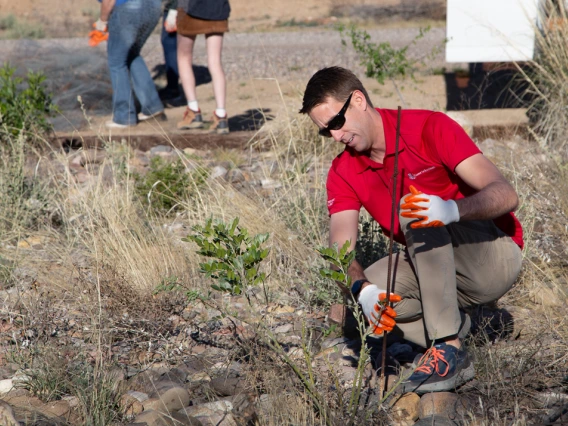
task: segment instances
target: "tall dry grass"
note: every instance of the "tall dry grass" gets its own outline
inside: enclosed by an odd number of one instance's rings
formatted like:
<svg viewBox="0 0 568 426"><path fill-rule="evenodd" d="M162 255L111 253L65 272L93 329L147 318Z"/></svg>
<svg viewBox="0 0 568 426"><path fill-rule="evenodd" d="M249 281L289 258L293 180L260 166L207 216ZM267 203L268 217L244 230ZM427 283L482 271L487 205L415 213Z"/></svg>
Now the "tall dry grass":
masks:
<svg viewBox="0 0 568 426"><path fill-rule="evenodd" d="M7 184L0 187L15 203L0 197L1 239L0 256L15 261L14 283L22 297L4 305L5 313L22 319L28 328L44 328L47 337L51 318L74 310L85 315L99 372L112 365L108 349L114 341L122 339L143 345L160 340L163 329L160 320L186 303L182 296L153 294L160 284L174 282L186 290L210 291L210 283L198 272L200 260L191 244L180 241L193 227L211 217L227 222L237 217L250 234L269 232L271 253L266 265L269 276L267 283L274 302L291 303L311 311L340 300L335 284L325 282L318 276L321 263L314 249L327 244L327 212L325 208L325 176L331 160L342 147L319 136L307 117L291 115L281 122L258 133L244 152L216 152L217 159L254 168L268 182L278 183L271 190L255 184L242 191L224 179L209 179L205 182L192 182L198 191L176 200L178 208L174 216L152 212L145 199L137 198L130 159L134 154L126 145L107 141L105 162L88 168L92 176L88 184L78 184L69 165L69 155L60 151L47 151L32 158L18 140L13 141L13 152L3 151L2 182L21 182L41 176L33 192L18 192L16 198ZM488 384L474 390L481 400L493 402L485 414L471 413L484 424L528 424L523 409L539 409L526 401L526 394L534 395L548 383L541 379L537 389L529 379L535 375L552 382L562 375L568 345L563 308L566 303L565 242L568 238L565 217L566 207L565 168L559 159L552 136L556 130L545 131L546 142L535 146L520 138L509 143L508 155L494 159L516 187L522 201L518 213L526 233L525 268L516 286L501 302L503 306L519 308L515 320L522 331L519 346L495 346L493 341L475 345L481 381ZM265 405L259 424L325 424L310 398L280 358L273 353L258 354L264 347L248 349L258 357L258 362L249 361L248 379L278 397ZM346 418L338 393L337 377L312 370L305 357L297 361L300 369L310 374L329 410L338 419ZM43 250L35 252L18 248L20 241L39 235L43 236ZM176 150L176 155L190 171L198 166L196 159ZM21 269L38 270L33 286L22 278ZM41 209L29 209L35 202L41 194ZM538 352L546 344L548 352ZM270 380L285 370L278 380Z"/></svg>

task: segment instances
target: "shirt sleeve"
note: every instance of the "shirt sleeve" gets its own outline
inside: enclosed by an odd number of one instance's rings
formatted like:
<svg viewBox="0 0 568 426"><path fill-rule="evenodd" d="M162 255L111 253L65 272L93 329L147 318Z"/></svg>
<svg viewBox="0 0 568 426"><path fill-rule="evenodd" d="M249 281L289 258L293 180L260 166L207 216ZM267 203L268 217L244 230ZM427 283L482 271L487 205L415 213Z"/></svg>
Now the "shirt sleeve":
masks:
<svg viewBox="0 0 568 426"><path fill-rule="evenodd" d="M329 215L347 210L355 210L359 211L361 207L361 203L352 187L348 183L336 170L333 163L329 171L326 184L327 194L327 203Z"/></svg>
<svg viewBox="0 0 568 426"><path fill-rule="evenodd" d="M422 136L425 143L428 148L432 148L430 154L438 160L452 171L464 160L476 154L481 153L480 149L476 145L459 124L443 113L433 113L427 120L424 126Z"/></svg>

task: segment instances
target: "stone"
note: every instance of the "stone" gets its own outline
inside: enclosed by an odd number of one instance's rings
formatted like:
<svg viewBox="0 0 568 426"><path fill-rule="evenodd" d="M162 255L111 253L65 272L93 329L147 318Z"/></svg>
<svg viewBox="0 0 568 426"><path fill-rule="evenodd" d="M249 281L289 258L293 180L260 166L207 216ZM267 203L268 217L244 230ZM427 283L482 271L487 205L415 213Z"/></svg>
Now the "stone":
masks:
<svg viewBox="0 0 568 426"><path fill-rule="evenodd" d="M293 327L292 324L284 324L286 325L282 325L275 328L274 331L275 334L284 334L289 332L292 331Z"/></svg>
<svg viewBox="0 0 568 426"><path fill-rule="evenodd" d="M122 395L119 402L120 406L125 414L130 417L138 415L144 411L144 407L142 403L137 399L134 396L127 394Z"/></svg>
<svg viewBox="0 0 568 426"><path fill-rule="evenodd" d="M13 388L13 384L12 379L3 379L5 380L0 380L0 394L3 394L8 392L12 390Z"/></svg>
<svg viewBox="0 0 568 426"><path fill-rule="evenodd" d="M216 166L212 168L210 172L209 179L214 179L218 178L223 177L227 174L227 169L221 166Z"/></svg>
<svg viewBox="0 0 568 426"><path fill-rule="evenodd" d="M414 423L414 426L458 426L458 423L456 423L447 418L448 417L433 415L435 416L430 416L426 418L421 418L418 422Z"/></svg>
<svg viewBox="0 0 568 426"><path fill-rule="evenodd" d="M188 416L200 418L201 417L207 417L212 416L218 414L226 414L230 413L233 409L233 404L229 401L225 401L221 400L218 401L186 407L182 411L188 415Z"/></svg>
<svg viewBox="0 0 568 426"><path fill-rule="evenodd" d="M103 162L107 156L106 151L102 150L91 149L87 149L80 153L80 166L84 166L88 164L99 164Z"/></svg>
<svg viewBox="0 0 568 426"><path fill-rule="evenodd" d="M13 410L11 406L7 403L3 401L0 401L0 424L3 426L20 426L20 424L16 418Z"/></svg>
<svg viewBox="0 0 568 426"><path fill-rule="evenodd" d="M148 426L173 426L175 422L166 415L154 410L146 410L134 418L134 423L139 423L144 424Z"/></svg>
<svg viewBox="0 0 568 426"><path fill-rule="evenodd" d="M188 405L190 400L189 392L184 388L172 382L158 382L155 388L154 397L143 402L144 408L146 410L152 409L161 412L167 413L176 411Z"/></svg>
<svg viewBox="0 0 568 426"><path fill-rule="evenodd" d="M461 399L457 394L450 392L434 392L423 395L420 400L419 409L419 418L421 419L433 416L438 416L445 417L451 420L462 419L467 415L467 403L465 399Z"/></svg>
<svg viewBox="0 0 568 426"><path fill-rule="evenodd" d="M238 378L229 378L221 377L213 379L209 383L209 387L216 392L219 396L227 396L236 395L241 393L247 388L245 380Z"/></svg>
<svg viewBox="0 0 568 426"><path fill-rule="evenodd" d="M171 153L173 149L171 146L163 145L159 145L152 147L150 150L150 155L158 155L167 154Z"/></svg>
<svg viewBox="0 0 568 426"><path fill-rule="evenodd" d="M394 420L400 422L409 422L407 421L415 422L419 417L419 411L418 413L421 398L415 393L409 392L391 401L391 413Z"/></svg>

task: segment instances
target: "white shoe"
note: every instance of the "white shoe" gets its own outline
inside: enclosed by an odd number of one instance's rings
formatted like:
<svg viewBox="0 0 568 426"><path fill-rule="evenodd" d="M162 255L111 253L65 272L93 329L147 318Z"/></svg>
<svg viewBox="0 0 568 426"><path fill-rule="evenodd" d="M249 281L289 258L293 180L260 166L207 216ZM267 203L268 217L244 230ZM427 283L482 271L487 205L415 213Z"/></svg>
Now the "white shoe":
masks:
<svg viewBox="0 0 568 426"><path fill-rule="evenodd" d="M105 122L105 126L110 129L125 129L133 126L129 125L121 124L115 122L111 120Z"/></svg>

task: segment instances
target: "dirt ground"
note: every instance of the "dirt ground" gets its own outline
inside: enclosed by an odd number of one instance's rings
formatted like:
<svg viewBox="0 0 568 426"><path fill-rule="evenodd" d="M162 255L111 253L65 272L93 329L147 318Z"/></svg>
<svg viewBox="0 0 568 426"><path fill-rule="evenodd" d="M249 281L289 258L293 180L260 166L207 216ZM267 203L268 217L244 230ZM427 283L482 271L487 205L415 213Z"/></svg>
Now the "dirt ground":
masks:
<svg viewBox="0 0 568 426"><path fill-rule="evenodd" d="M301 22L306 26L316 25L332 18L332 12L341 10L346 5L369 5L387 7L404 3L405 0L294 0L283 1L259 0L231 0L231 9L230 30L237 32L259 30L268 30L280 27L288 27ZM17 20L28 25L40 26L47 37L63 37L80 36L81 32L85 33L89 31L92 23L98 18L99 10L99 3L95 0L0 0L0 19L11 14L15 16ZM0 27L0 37L2 32Z"/></svg>
<svg viewBox="0 0 568 426"><path fill-rule="evenodd" d="M416 80L403 83L404 102L397 96L392 84L379 85L375 80L365 79L353 52L341 47L339 37L333 27L336 22L357 22L370 30L383 28L390 33L376 33L376 40L391 42L395 46L426 20L434 17L433 41L422 50L427 50L444 39L443 18L445 1L435 0L291 0L286 2L259 0L231 0L230 32L226 39L223 56L228 81L227 94L227 109L229 113L231 133L242 131L249 133L259 128L259 124L295 119L301 104L301 94L310 75L321 67L338 64L353 69L363 80L377 106L395 108L399 105L408 108L444 109L446 105L446 85L442 73L423 74ZM0 41L0 62L9 61L22 69L38 69L45 73L56 104L62 107L62 113L53 120L56 132L64 137L78 133L94 137L107 133L103 123L110 118L111 89L106 66L106 47L104 43L93 49L87 48L85 40L92 23L98 18L99 4L96 0L0 0L0 39L9 31L1 24L6 17L12 15L21 26L41 28L46 39L36 41L12 40ZM189 133L177 131L175 125L183 116L184 106L166 109L168 121L164 123L141 123L137 127L113 133L128 136L159 134L172 137ZM478 122L490 121L489 125L525 121L524 112L516 110L472 111L471 118ZM164 61L158 34L159 27L145 46L143 54L150 70L155 71ZM210 80L197 85L198 98L207 120L215 106ZM206 62L203 38L197 40L194 65L205 69ZM441 51L431 69L446 66ZM81 95L84 109L78 108L77 95ZM165 82L158 78L155 82L159 88Z"/></svg>

